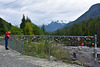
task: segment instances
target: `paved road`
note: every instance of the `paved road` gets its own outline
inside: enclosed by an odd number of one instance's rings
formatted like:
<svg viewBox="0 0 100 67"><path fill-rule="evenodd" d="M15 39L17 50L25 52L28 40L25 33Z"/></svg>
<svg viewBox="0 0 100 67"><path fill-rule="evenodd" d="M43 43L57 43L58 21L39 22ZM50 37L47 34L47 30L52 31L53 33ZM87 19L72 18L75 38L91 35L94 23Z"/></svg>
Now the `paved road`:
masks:
<svg viewBox="0 0 100 67"><path fill-rule="evenodd" d="M15 51L10 49L11 50L6 50L5 51L4 46L0 45L0 67L83 67L81 66L68 64L62 63L61 62L49 61L45 59L36 58L34 57L21 55L21 54Z"/></svg>

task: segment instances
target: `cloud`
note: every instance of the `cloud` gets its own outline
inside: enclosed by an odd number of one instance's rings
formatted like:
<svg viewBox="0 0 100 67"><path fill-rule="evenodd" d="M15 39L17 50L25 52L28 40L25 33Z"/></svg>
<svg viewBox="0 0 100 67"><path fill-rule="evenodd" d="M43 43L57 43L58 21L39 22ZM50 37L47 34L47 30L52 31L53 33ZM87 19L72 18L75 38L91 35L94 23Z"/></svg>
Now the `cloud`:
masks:
<svg viewBox="0 0 100 67"><path fill-rule="evenodd" d="M1 9L0 12L0 17L2 17L6 20L14 25L19 25L21 23L22 15L25 14L25 16L29 16L29 17L32 21L34 23L38 25L42 25L43 23L46 24L50 23L53 20L66 20L67 22L72 21L76 19L86 11L91 7L89 6L91 6L96 3L100 3L100 0L23 0L25 1L21 0L17 0L17 1L13 3L6 6L1 7L0 8ZM1 6L4 4L6 4L10 2L14 1L16 0L4 0L0 1Z"/></svg>

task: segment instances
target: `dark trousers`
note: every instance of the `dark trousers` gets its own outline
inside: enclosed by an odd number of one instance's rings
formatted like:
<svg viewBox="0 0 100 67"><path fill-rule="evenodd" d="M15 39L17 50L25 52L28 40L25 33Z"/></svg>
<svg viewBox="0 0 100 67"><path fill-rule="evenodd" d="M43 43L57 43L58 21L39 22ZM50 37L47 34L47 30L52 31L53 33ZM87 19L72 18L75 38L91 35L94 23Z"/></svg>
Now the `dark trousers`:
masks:
<svg viewBox="0 0 100 67"><path fill-rule="evenodd" d="M5 38L5 49L9 48L8 47L8 39L10 38Z"/></svg>

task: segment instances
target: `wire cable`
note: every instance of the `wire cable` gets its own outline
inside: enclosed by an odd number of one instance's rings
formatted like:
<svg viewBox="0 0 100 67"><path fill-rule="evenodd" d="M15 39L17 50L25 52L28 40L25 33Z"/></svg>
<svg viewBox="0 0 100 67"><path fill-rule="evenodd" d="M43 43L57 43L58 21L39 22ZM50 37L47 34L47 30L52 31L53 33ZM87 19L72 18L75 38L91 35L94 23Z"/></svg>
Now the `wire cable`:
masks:
<svg viewBox="0 0 100 67"><path fill-rule="evenodd" d="M7 6L11 4L17 2L15 1L19 1L17 0L10 2L6 4L0 6L1 7Z"/></svg>

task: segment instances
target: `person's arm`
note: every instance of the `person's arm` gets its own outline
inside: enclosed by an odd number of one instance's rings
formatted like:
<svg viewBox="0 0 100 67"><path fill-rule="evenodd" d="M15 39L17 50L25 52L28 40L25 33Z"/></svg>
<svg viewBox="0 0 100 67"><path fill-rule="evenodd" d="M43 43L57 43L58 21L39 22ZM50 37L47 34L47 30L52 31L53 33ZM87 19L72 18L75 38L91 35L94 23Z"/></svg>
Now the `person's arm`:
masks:
<svg viewBox="0 0 100 67"><path fill-rule="evenodd" d="M12 37L8 35L7 35L10 39Z"/></svg>

